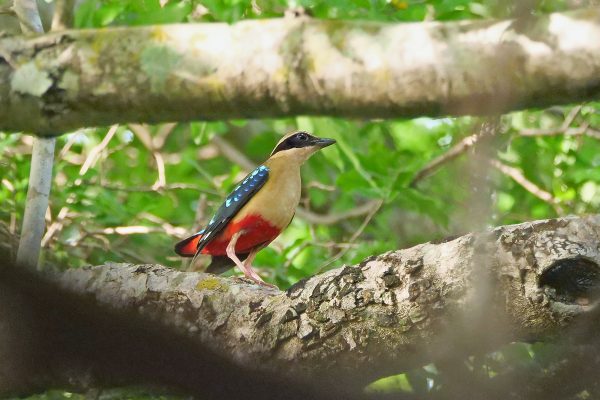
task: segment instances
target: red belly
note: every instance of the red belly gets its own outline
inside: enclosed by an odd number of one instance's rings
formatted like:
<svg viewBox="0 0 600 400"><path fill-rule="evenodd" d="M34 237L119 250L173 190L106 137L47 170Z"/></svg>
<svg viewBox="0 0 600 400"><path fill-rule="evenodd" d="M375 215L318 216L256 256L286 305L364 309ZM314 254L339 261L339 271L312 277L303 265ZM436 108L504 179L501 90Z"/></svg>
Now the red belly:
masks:
<svg viewBox="0 0 600 400"><path fill-rule="evenodd" d="M262 245L266 246L280 234L281 230L257 215L250 215L236 223L229 223L221 234L214 239L203 249L201 253L217 256L226 254L226 248L232 237L236 232L245 231L238 239L235 248L236 253L241 254L249 253L252 248Z"/></svg>

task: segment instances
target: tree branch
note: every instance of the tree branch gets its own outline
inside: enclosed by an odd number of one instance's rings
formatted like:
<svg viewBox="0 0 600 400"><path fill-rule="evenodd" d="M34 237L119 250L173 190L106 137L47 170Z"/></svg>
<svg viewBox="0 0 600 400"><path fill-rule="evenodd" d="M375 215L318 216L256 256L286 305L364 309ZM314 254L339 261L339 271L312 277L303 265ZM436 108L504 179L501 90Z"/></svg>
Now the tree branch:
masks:
<svg viewBox="0 0 600 400"><path fill-rule="evenodd" d="M70 292L93 299L101 305L137 315L186 335L194 341L227 357L243 368L282 372L290 377L305 378L314 383L335 381L338 386L359 387L379 377L458 355L464 356L491 349L510 341L541 339L567 333L566 329L592 319L598 303L600 252L597 245L600 234L600 216L538 221L496 228L490 232L466 235L450 241L425 244L368 258L356 266L345 266L299 282L285 292L258 286L240 278L225 278L202 273L182 272L155 265L109 264L55 274L51 279ZM85 375L90 380L98 379L89 369L81 368L68 373Z"/></svg>
<svg viewBox="0 0 600 400"><path fill-rule="evenodd" d="M349 398L342 388L319 388L314 383L285 380L278 374L246 369L231 362L224 354L216 352L198 343L197 339L182 331L153 320L130 309L117 310L90 297L60 288L56 282L52 282L25 268L13 268L0 257L0 357L0 397L20 397L56 388L85 392L100 388L128 385L144 385L147 389L169 390L174 394L185 394L204 399L279 399L284 398L292 400Z"/></svg>
<svg viewBox="0 0 600 400"><path fill-rule="evenodd" d="M558 215L563 213L562 207L560 207L560 202L550 193L544 190L528 179L524 175L519 169L509 166L497 160L490 160L491 165L493 166L501 172L511 178L526 190L541 200L553 206Z"/></svg>
<svg viewBox="0 0 600 400"><path fill-rule="evenodd" d="M416 187L419 182L433 174L444 164L455 159L477 143L477 142L481 137L480 132L470 135L464 138L456 144L454 145L447 151L441 155L435 158L418 171L410 182L410 187Z"/></svg>
<svg viewBox="0 0 600 400"><path fill-rule="evenodd" d="M27 196L21 233L17 255L17 262L23 265L34 267L38 264L42 238L45 227L45 216L48 209L49 195L51 187L55 145L56 139L52 138L35 137L33 141L31 162ZM36 0L14 0L13 8L20 21L22 32L26 34L41 34L44 32Z"/></svg>
<svg viewBox="0 0 600 400"><path fill-rule="evenodd" d="M575 102L600 98L600 9L595 8L519 20L400 24L314 20L308 18L244 21L233 24L194 24L59 32L35 38L9 37L0 40L0 129L39 132L43 134L58 133L85 126L137 121L149 122L284 116L303 114L348 117L403 117L502 113L511 110Z"/></svg>
<svg viewBox="0 0 600 400"><path fill-rule="evenodd" d="M43 34L44 30L38 8L36 0L14 0L13 3L12 9L16 15L20 22L21 30L24 34Z"/></svg>

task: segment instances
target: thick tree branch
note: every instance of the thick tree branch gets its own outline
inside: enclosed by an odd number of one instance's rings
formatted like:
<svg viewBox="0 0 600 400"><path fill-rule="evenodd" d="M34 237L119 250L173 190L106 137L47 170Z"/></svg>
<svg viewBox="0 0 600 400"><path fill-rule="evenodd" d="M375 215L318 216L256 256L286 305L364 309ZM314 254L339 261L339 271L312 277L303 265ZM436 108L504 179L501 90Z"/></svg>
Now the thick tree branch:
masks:
<svg viewBox="0 0 600 400"><path fill-rule="evenodd" d="M309 18L245 21L234 24L194 24L59 32L35 38L11 37L0 40L0 129L54 134L83 126L139 121L149 122L281 116L311 114L351 117L403 117L500 113L516 109L574 102L600 97L600 8L519 20L399 24L313 20Z"/></svg>
<svg viewBox="0 0 600 400"><path fill-rule="evenodd" d="M334 380L358 387L375 378L446 358L477 353L514 340L540 339L563 333L576 322L590 322L597 307L600 278L600 216L539 221L497 228L490 232L466 235L450 241L425 244L368 258L358 265L339 268L300 282L285 292L258 286L239 278L224 278L202 273L186 273L155 265L110 264L60 273L51 278L66 290L86 296L105 306L135 314L164 325L229 358L244 368L283 372L290 376L307 378L314 382ZM68 370L76 376L82 368Z"/></svg>
<svg viewBox="0 0 600 400"><path fill-rule="evenodd" d="M0 256L0 386L1 398L32 394L52 388L60 388L83 392L94 389L127 385L143 385L150 388L167 389L174 394L191 394L200 399L327 399L348 398L348 394L343 394L341 388L317 388L314 384L282 379L280 375L236 366L223 354L207 348L199 343L197 339L180 330L169 328L159 321L152 320L132 309L115 309L111 305L101 304L87 295L65 290L26 268L13 268Z"/></svg>

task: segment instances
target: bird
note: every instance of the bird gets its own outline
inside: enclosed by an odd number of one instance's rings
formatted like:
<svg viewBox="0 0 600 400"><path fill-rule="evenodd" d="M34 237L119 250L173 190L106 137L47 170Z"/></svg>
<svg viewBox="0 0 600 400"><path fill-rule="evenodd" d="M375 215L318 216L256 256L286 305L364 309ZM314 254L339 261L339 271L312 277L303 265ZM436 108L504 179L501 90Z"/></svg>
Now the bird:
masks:
<svg viewBox="0 0 600 400"><path fill-rule="evenodd" d="M259 285L274 286L265 282L252 267L256 254L271 243L292 221L301 195L301 179L300 168L308 158L321 149L336 143L334 139L317 137L305 131L297 131L285 135L277 144L266 161L261 164L246 176L229 194L205 227L191 236L177 243L174 249L177 254L184 257L193 257L192 262L201 254L212 255L211 264L207 267L206 272L220 274L236 266L248 278Z"/></svg>

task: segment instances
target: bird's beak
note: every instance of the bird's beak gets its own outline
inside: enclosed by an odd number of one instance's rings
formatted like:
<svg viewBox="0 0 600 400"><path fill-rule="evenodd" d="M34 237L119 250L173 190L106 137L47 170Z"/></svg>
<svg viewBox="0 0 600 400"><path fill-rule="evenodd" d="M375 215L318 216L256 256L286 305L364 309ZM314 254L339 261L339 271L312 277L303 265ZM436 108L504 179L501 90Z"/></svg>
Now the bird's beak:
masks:
<svg viewBox="0 0 600 400"><path fill-rule="evenodd" d="M316 139L313 144L314 146L318 146L320 148L324 148L331 145L336 143L336 140L327 138L316 138Z"/></svg>

